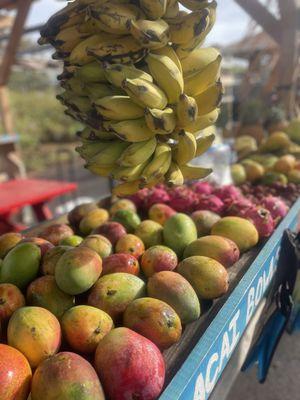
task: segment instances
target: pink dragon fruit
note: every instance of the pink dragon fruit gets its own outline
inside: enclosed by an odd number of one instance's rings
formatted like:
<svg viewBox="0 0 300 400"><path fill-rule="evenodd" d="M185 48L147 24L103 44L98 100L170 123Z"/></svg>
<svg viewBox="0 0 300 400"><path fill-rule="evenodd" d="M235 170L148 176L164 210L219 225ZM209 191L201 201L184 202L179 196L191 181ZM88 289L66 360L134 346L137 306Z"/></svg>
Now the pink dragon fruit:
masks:
<svg viewBox="0 0 300 400"><path fill-rule="evenodd" d="M251 201L244 197L240 197L240 198L231 202L231 200L226 200L225 202L225 206L227 207L225 211L225 214L229 216L235 216L244 217L245 214L249 208L253 208L255 206L254 205Z"/></svg>
<svg viewBox="0 0 300 400"><path fill-rule="evenodd" d="M225 208L225 204L224 203L220 198L214 195L200 195L198 198L198 202L196 206L196 210L206 210L211 211L220 215L222 215Z"/></svg>
<svg viewBox="0 0 300 400"><path fill-rule="evenodd" d="M224 202L225 200L229 201L231 198L232 202L234 200L236 200L243 196L242 195L241 191L236 187L233 185L226 185L215 189L213 192L214 195L218 197Z"/></svg>
<svg viewBox="0 0 300 400"><path fill-rule="evenodd" d="M252 207L254 208L250 208L245 212L244 217L252 222L255 226L258 232L260 237L263 238L269 237L273 232L275 228L275 222L271 214L267 209L260 207Z"/></svg>
<svg viewBox="0 0 300 400"><path fill-rule="evenodd" d="M134 203L139 210L144 209L145 203L149 195L150 189L146 188L140 190L136 193L134 195L128 196L128 200L129 199L134 202Z"/></svg>
<svg viewBox="0 0 300 400"><path fill-rule="evenodd" d="M272 196L268 196L261 200L261 206L267 209L271 214L276 224L287 214L289 209L288 207L283 200L278 197Z"/></svg>
<svg viewBox="0 0 300 400"><path fill-rule="evenodd" d="M192 190L185 186L180 186L172 188L168 191L170 198L168 205L178 212L183 212L190 213L194 211L196 206L198 202L198 196Z"/></svg>
<svg viewBox="0 0 300 400"><path fill-rule="evenodd" d="M197 182L193 184L192 187L191 187L194 192L198 194L203 194L208 195L212 194L213 190L213 189L212 185L208 182Z"/></svg>
<svg viewBox="0 0 300 400"><path fill-rule="evenodd" d="M168 193L163 186L160 185L160 187L155 187L150 190L147 197L144 202L144 209L147 210L154 204L159 203L168 203L170 199L170 197Z"/></svg>

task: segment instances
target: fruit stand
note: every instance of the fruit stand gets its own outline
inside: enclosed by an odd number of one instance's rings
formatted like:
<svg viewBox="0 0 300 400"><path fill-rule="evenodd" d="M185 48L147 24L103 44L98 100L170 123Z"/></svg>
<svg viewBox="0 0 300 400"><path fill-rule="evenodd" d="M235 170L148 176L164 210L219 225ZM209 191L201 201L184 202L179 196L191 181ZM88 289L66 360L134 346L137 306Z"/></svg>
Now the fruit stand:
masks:
<svg viewBox="0 0 300 400"><path fill-rule="evenodd" d="M292 207L289 212L279 225L270 238L246 253L229 270L229 278L230 282L229 289L226 295L219 299L202 304L203 312L199 320L187 325L179 342L164 352L164 356L166 364L166 375L165 388L159 398L161 400L189 399L204 400L208 399L218 385L226 385L227 392L234 381L224 380L222 374L227 365L230 365L232 356L239 344L245 333L253 335L253 327L248 328L252 322L252 318L257 321L256 310L260 308L263 298L267 295L270 284L276 273L283 234L286 228L296 232L299 228L300 198ZM45 223L27 231L27 236L38 236L40 232L53 223L67 223L66 215L54 221ZM240 370L241 366L247 355L244 351L242 359L232 367L237 375ZM105 198L99 202L107 207L110 202L110 198Z"/></svg>

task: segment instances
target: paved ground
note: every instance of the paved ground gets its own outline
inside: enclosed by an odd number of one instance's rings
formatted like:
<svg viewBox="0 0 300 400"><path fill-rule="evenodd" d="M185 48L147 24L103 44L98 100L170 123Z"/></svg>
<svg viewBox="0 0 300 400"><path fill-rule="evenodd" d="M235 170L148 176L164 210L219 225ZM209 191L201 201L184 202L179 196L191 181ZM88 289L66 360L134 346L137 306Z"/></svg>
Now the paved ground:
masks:
<svg viewBox="0 0 300 400"><path fill-rule="evenodd" d="M241 373L230 393L227 400L300 400L300 381L299 377L300 373L300 332L291 336L285 334L283 337L270 369L267 381L262 385L257 383L255 367L247 373Z"/></svg>
<svg viewBox="0 0 300 400"><path fill-rule="evenodd" d="M276 355L273 361L267 381L262 385L257 382L255 368L246 373L241 373L236 383L228 396L228 400L300 400L300 333L293 336L285 335L284 336ZM108 180L96 177L91 174L87 171L78 163L74 169L73 173L79 186L77 195L80 197L90 197L97 199L109 193L109 187ZM53 168L47 171L47 178L67 180L73 180L72 174L69 173L68 168L64 167L58 174L57 168ZM59 205L71 200L71 196L59 199L50 204L52 210L56 210Z"/></svg>

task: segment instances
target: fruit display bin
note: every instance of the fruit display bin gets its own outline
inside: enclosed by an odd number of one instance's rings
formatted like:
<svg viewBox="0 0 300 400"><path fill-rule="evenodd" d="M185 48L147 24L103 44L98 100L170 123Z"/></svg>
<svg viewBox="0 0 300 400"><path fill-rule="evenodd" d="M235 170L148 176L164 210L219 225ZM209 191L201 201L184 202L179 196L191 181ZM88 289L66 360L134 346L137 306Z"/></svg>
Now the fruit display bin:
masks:
<svg viewBox="0 0 300 400"><path fill-rule="evenodd" d="M166 379L165 388L158 400L207 400L218 385L223 382L222 375L226 366L230 363L232 357L251 321L266 294L273 276L275 275L284 231L288 229L295 231L298 227L300 208L300 198L291 208L289 212L279 225L271 237L243 255L238 262L228 269L230 284L228 293L223 297L212 302L210 301L202 302L202 314L199 320L187 325L184 330L180 341L164 352L166 364ZM51 223L47 222L27 231L30 235L37 236L41 228ZM52 222L64 224L67 220L65 215ZM104 207L110 203L110 198L105 198L101 202Z"/></svg>

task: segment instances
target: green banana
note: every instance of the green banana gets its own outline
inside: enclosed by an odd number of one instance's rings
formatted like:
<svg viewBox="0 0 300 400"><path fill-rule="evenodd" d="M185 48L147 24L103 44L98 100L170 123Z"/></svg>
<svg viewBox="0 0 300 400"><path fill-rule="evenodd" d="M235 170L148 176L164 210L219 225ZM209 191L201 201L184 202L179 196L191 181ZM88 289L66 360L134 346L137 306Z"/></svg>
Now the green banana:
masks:
<svg viewBox="0 0 300 400"><path fill-rule="evenodd" d="M156 148L157 142L155 137L154 137L146 141L131 144L122 154L118 160L118 165L126 167L133 167L142 164L150 158L154 152Z"/></svg>
<svg viewBox="0 0 300 400"><path fill-rule="evenodd" d="M92 62L84 65L78 68L77 69L75 73L75 77L82 81L87 83L106 82L105 70L104 69L102 65L95 61Z"/></svg>
<svg viewBox="0 0 300 400"><path fill-rule="evenodd" d="M110 177L115 167L115 165L114 164L105 166L99 166L96 164L86 164L84 167L92 173L99 176L106 177Z"/></svg>
<svg viewBox="0 0 300 400"><path fill-rule="evenodd" d="M105 119L109 119L119 121L130 119L134 119L141 118L144 114L144 110L139 106L131 100L130 96L108 96L100 99L96 100L94 104L96 109Z"/></svg>
<svg viewBox="0 0 300 400"><path fill-rule="evenodd" d="M74 77L73 77L69 79L61 82L61 86L65 89L69 91L72 91L74 94L85 97L87 96L87 92L85 91L85 87L83 82L78 79Z"/></svg>
<svg viewBox="0 0 300 400"><path fill-rule="evenodd" d="M125 79L122 84L122 86L132 100L134 102L142 107L156 108L160 109L164 109L167 105L168 101L166 96L164 92L156 85L143 79L138 78L136 79Z"/></svg>
<svg viewBox="0 0 300 400"><path fill-rule="evenodd" d="M89 165L96 165L99 167L105 167L109 165L115 164L116 162L124 151L128 146L128 143L122 141L116 140L118 141L109 142L109 145L106 147L101 151L89 159L88 164Z"/></svg>
<svg viewBox="0 0 300 400"><path fill-rule="evenodd" d="M179 100L177 104L176 109L178 121L178 126L182 128L184 128L190 124L196 121L196 120L198 113L198 106L194 98L189 96L185 94L181 94L183 95L180 95Z"/></svg>
<svg viewBox="0 0 300 400"><path fill-rule="evenodd" d="M169 26L163 19L159 19L154 21L146 20L138 20L136 21L132 20L128 21L127 25L130 32L133 37L144 47L150 49L157 49L166 46L170 40L169 30Z"/></svg>
<svg viewBox="0 0 300 400"><path fill-rule="evenodd" d="M85 143L79 147L76 147L75 149L83 159L88 160L90 159L108 147L109 147L110 143L108 142L95 142L91 143Z"/></svg>
<svg viewBox="0 0 300 400"><path fill-rule="evenodd" d="M106 63L104 66L104 73L107 80L112 84L117 87L122 87L122 82L127 78L133 79L136 78L141 78L146 80L150 82L154 82L152 76L146 72L142 70L138 69L132 65L114 64L110 64Z"/></svg>
<svg viewBox="0 0 300 400"><path fill-rule="evenodd" d="M148 128L153 132L160 135L171 134L174 130L176 126L176 118L174 110L171 108L165 108L164 110L147 108L145 111L145 118Z"/></svg>
<svg viewBox="0 0 300 400"><path fill-rule="evenodd" d="M196 180L205 178L213 172L213 170L209 168L205 168L187 164L185 165L181 165L180 168L185 180Z"/></svg>
<svg viewBox="0 0 300 400"><path fill-rule="evenodd" d="M167 95L169 104L177 103L179 97L183 92L184 84L183 77L180 71L177 66L169 57L161 55L155 54L150 53L146 59L149 69L154 79Z"/></svg>
<svg viewBox="0 0 300 400"><path fill-rule="evenodd" d="M95 83L91 84L86 84L85 88L87 95L91 100L93 102L104 97L118 95L124 95L125 93L121 89L107 83Z"/></svg>
<svg viewBox="0 0 300 400"><path fill-rule="evenodd" d="M141 119L129 120L125 120L120 122L110 123L106 125L110 131L111 130L114 133L121 139L126 141L135 143L136 142L143 142L155 136L155 132L151 131L148 127L146 123L145 118L139 118Z"/></svg>
<svg viewBox="0 0 300 400"><path fill-rule="evenodd" d="M152 160L148 164L145 168L142 173L141 179L146 182L147 182L154 178L162 178L166 174L170 167L172 159L172 154L171 147L166 143L158 143Z"/></svg>
<svg viewBox="0 0 300 400"><path fill-rule="evenodd" d="M169 187L183 185L184 181L184 178L180 168L176 162L171 162L171 164L169 169L167 172L166 177L166 181Z"/></svg>
<svg viewBox="0 0 300 400"><path fill-rule="evenodd" d="M187 163L192 160L195 156L197 148L197 143L195 137L192 133L181 130L178 134L178 143L176 148L173 154L173 158L179 165L183 165Z"/></svg>

